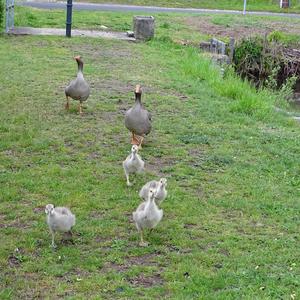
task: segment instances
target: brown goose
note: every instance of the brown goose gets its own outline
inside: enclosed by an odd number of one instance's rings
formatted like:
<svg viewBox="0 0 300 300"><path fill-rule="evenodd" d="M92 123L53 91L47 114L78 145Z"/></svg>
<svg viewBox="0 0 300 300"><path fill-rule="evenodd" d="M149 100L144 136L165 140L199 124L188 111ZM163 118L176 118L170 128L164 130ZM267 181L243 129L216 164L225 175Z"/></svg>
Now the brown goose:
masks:
<svg viewBox="0 0 300 300"><path fill-rule="evenodd" d="M79 112L81 116L82 114L82 103L88 99L90 93L90 89L89 85L85 80L83 76L83 62L80 56L75 56L77 57L74 57L78 65L78 71L76 79L72 80L69 85L65 88L65 93L67 101L65 107L67 109L69 109L69 97L73 99L74 100L78 100L79 102Z"/></svg>
<svg viewBox="0 0 300 300"><path fill-rule="evenodd" d="M126 111L125 118L125 125L128 130L132 133L132 137L131 144L137 145L140 147L143 141L145 135L149 134L151 130L151 115L143 106L141 102L141 98L142 92L140 85L137 85L135 91L135 103L133 107Z"/></svg>

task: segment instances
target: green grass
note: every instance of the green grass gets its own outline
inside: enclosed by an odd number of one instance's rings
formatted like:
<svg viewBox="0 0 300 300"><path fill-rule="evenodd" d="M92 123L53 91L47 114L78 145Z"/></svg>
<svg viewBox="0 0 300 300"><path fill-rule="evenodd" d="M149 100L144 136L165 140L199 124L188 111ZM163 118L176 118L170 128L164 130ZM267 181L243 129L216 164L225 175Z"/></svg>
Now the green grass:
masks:
<svg viewBox="0 0 300 300"><path fill-rule="evenodd" d="M27 37L0 37L1 74L0 151L0 223L1 233L0 256L0 299L60 298L73 299L290 299L293 293L299 294L299 150L300 145L299 124L273 111L274 96L271 92L257 91L228 71L223 79L216 68L193 48L180 46L168 41L163 35L148 43L137 43L83 38ZM130 149L130 135L125 128L123 112L133 104L133 88L139 82L144 90L143 104L153 113L153 130L147 139L141 154L146 162L146 173L135 178L133 188L127 188L121 164ZM167 177L169 194L162 206L164 213L164 219L147 239L151 243L148 248L138 248L138 235L130 216L140 202L138 191L145 182L161 176ZM54 252L50 247L50 237L45 221L44 206L48 203L69 206L77 217L73 244L62 243L57 239L59 246ZM83 117L78 116L75 101L70 112L64 111L64 87L77 72L72 56L81 54L85 62L84 73L93 90Z"/></svg>
<svg viewBox="0 0 300 300"><path fill-rule="evenodd" d="M110 1L102 0L84 0L83 2L109 3L116 4L139 5L152 6L173 7L196 8L224 9L243 10L243 0L213 0L215 1L207 0L179 0L175 1L165 0L155 0L157 1L149 0L108 0ZM279 1L275 0L247 0L247 10L258 11L288 12L300 12L300 6L299 1L295 0L291 0L291 7L288 9L280 9L279 5Z"/></svg>
<svg viewBox="0 0 300 300"><path fill-rule="evenodd" d="M225 15L199 15L177 14L154 14L156 24L155 33L156 37L171 39L176 42L190 43L198 46L200 40L206 40L212 37L218 37L227 41L231 35L237 38L255 34L262 35L276 30L285 41L300 42L300 19L291 19L279 17L268 17ZM107 26L109 31L123 31L132 30L132 20L135 13L105 12L73 11L73 28L100 30L102 25ZM44 27L65 28L65 11L55 10L42 10L16 6L15 22L16 26Z"/></svg>

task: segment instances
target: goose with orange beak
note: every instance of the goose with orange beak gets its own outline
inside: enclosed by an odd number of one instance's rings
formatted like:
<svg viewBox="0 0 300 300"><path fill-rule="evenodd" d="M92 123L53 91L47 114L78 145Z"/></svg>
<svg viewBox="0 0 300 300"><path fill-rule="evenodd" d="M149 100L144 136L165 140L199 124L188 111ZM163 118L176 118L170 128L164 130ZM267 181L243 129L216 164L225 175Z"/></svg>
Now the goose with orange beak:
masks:
<svg viewBox="0 0 300 300"><path fill-rule="evenodd" d="M144 107L141 101L142 91L140 85L136 85L135 92L135 104L131 108L126 111L125 118L125 126L132 134L131 144L137 145L141 148L142 143L144 139L145 135L149 134L151 130L151 115Z"/></svg>
<svg viewBox="0 0 300 300"><path fill-rule="evenodd" d="M74 59L76 60L78 67L77 77L73 80L70 83L65 89L65 93L67 101L65 107L68 111L70 105L69 102L69 98L79 101L79 107L78 109L81 116L83 114L82 107L83 102L87 100L90 94L90 89L89 85L84 78L83 73L83 61L81 57L79 56L75 56Z"/></svg>

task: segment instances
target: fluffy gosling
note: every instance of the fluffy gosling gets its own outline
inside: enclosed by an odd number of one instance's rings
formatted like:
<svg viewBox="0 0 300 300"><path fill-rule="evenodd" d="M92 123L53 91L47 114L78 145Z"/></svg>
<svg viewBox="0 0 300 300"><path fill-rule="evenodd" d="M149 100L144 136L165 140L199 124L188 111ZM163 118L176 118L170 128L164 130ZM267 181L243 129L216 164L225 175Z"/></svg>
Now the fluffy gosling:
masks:
<svg viewBox="0 0 300 300"><path fill-rule="evenodd" d="M144 200L146 200L150 189L154 189L156 191L155 194L155 200L158 205L159 205L164 201L167 196L168 193L166 189L167 185L167 180L166 178L162 178L158 181L156 181L154 180L147 183L142 187L139 193L139 196Z"/></svg>
<svg viewBox="0 0 300 300"><path fill-rule="evenodd" d="M75 225L75 216L68 208L64 207L56 207L55 208L53 204L48 204L45 209L46 217L46 221L49 227L52 237L52 247L55 248L56 246L54 241L55 233L58 232L70 232L71 228Z"/></svg>
<svg viewBox="0 0 300 300"><path fill-rule="evenodd" d="M127 157L123 162L123 166L126 178L127 184L127 186L131 186L132 184L129 180L129 175L135 173L141 173L144 169L144 161L143 161L138 153L138 147L137 145L133 145L131 150L131 154L127 156Z"/></svg>
<svg viewBox="0 0 300 300"><path fill-rule="evenodd" d="M154 189L150 189L148 195L148 199L144 202L139 205L135 212L133 212L133 219L136 225L136 227L140 234L140 241L139 245L143 247L149 246L148 245L148 243L144 241L143 237L143 233L144 229L148 228L151 229L155 228L161 220L163 216L163 210L158 208L158 207L155 202L155 191Z"/></svg>

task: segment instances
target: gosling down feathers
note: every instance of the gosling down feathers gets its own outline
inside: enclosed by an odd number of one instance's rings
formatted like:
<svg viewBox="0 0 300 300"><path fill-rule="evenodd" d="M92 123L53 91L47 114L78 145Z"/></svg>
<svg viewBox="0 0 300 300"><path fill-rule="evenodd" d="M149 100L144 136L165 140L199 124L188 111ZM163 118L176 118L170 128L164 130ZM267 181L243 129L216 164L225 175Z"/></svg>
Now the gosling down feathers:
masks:
<svg viewBox="0 0 300 300"><path fill-rule="evenodd" d="M151 189L155 190L155 199L157 204L160 205L164 200L167 196L167 189L166 191L167 184L167 180L166 178L162 178L158 181L156 181L154 180L147 183L142 187L139 193L139 196L144 200L146 200L148 196L149 190Z"/></svg>
<svg viewBox="0 0 300 300"><path fill-rule="evenodd" d="M136 225L136 227L140 234L140 241L139 245L142 246L148 246L148 243L144 241L143 237L143 233L144 229L148 228L151 229L155 228L161 220L163 216L163 210L158 208L158 207L155 202L155 191L154 189L150 189L148 195L148 200L140 204L135 212L133 212L133 219Z"/></svg>
<svg viewBox="0 0 300 300"><path fill-rule="evenodd" d="M90 94L90 89L89 85L85 80L83 74L83 61L81 57L79 56L74 57L78 65L78 68L77 77L73 80L70 83L65 89L65 93L67 101L65 107L68 111L69 107L69 97L73 99L74 100L78 100L79 102L79 112L81 116L82 114L82 103L87 100Z"/></svg>
<svg viewBox="0 0 300 300"><path fill-rule="evenodd" d="M68 208L64 207L56 207L55 208L53 204L48 204L45 209L46 217L46 221L49 227L52 237L52 247L56 247L54 240L55 234L57 232L70 232L71 228L75 225L75 216Z"/></svg>
<svg viewBox="0 0 300 300"><path fill-rule="evenodd" d="M126 111L125 118L125 125L128 130L132 133L132 137L131 144L141 146L145 135L149 134L151 130L151 115L144 107L141 101L142 90L140 86L141 85L137 85L135 91L135 104L130 109Z"/></svg>
<svg viewBox="0 0 300 300"><path fill-rule="evenodd" d="M131 154L127 156L127 157L123 162L123 168L125 173L127 184L127 186L131 186L132 185L129 180L129 175L133 173L141 173L144 169L144 162L138 153L138 146L134 145L133 145L131 150Z"/></svg>

